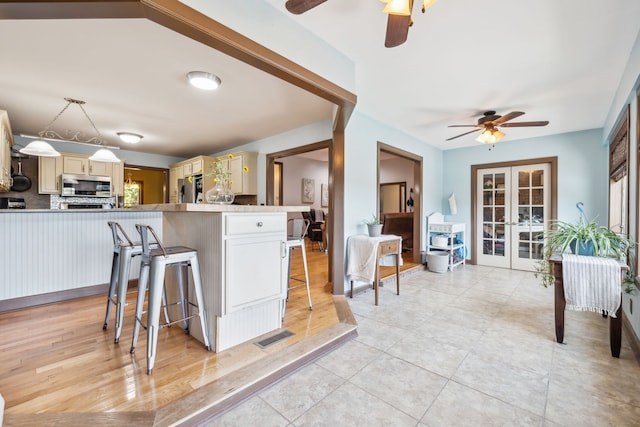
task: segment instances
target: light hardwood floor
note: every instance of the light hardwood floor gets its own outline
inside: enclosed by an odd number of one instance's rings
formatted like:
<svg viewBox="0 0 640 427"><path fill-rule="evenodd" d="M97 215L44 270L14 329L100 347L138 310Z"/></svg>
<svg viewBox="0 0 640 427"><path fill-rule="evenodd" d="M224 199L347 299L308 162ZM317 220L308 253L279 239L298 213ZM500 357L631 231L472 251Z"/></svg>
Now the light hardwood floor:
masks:
<svg viewBox="0 0 640 427"><path fill-rule="evenodd" d="M309 311L305 287L300 287L289 292L283 328L296 334L262 350L253 343L279 330L219 353L207 352L201 343L186 334L178 327L160 329L155 368L152 375L146 375L145 337L142 333L134 356L129 353L134 305L126 307L123 333L119 344L113 344L113 318L106 332L102 330L106 296L92 297L0 314L0 392L6 401L4 425L85 425L88 419L94 426L119 424L132 426L147 425L191 424L217 411L224 410L270 382L294 370L354 336L356 325L343 296L332 296L327 279L327 254L313 250L307 241L307 261L309 267L313 310ZM302 274L301 251L294 251L292 262L292 277ZM382 267L381 278L394 273L394 267ZM403 271L422 268L405 260Z"/></svg>

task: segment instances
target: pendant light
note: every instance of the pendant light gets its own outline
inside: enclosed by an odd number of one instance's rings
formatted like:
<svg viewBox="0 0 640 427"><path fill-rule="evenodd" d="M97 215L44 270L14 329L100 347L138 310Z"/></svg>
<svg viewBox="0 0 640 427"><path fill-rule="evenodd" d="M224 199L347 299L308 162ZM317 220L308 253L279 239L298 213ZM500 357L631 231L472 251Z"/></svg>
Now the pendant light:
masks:
<svg viewBox="0 0 640 427"><path fill-rule="evenodd" d="M115 163L120 161L115 154L105 148L118 148L116 147L108 147L104 144L104 140L97 128L83 107L85 101L69 98L64 98L67 103L62 109L45 128L44 130L38 133L39 137L44 139L78 143L83 144L95 145L103 147L88 159L98 161ZM97 136L84 140L80 137L81 131L76 132L70 137L66 138L50 128L56 121L72 104L78 106L92 126ZM37 156L47 156L52 157L61 155L51 145L39 139L37 139L18 151L22 152L20 153Z"/></svg>

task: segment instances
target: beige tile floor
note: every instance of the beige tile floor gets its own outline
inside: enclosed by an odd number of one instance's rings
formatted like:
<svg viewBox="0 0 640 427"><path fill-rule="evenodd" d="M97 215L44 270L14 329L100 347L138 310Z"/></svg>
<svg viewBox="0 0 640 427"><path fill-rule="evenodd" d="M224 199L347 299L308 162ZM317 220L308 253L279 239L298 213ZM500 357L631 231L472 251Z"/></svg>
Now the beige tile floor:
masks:
<svg viewBox="0 0 640 427"><path fill-rule="evenodd" d="M531 273L467 265L445 274L421 272L403 280L400 297L394 294L391 285L381 289L380 306L374 306L372 291L363 292L348 302L358 322L358 337L254 396L230 411L209 422L208 426L553 426L640 426L640 369L624 332L620 359L610 357L607 319L596 313L566 311L564 344L555 343L553 311L553 290L543 288Z"/></svg>

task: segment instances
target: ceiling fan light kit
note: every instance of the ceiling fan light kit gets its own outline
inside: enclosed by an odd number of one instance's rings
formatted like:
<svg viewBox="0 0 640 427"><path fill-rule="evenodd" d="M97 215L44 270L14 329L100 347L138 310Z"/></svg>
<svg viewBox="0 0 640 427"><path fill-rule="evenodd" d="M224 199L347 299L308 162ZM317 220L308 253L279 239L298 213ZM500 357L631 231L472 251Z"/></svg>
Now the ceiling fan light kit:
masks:
<svg viewBox="0 0 640 427"><path fill-rule="evenodd" d="M64 98L67 103L62 109L45 128L44 130L38 133L39 137L44 139L83 144L95 146L96 145L104 147L89 158L92 160L105 159L99 161L114 162L120 162L120 160L111 152L104 148L118 148L116 147L108 147L103 143L105 142L94 123L84 108L85 101L69 98ZM96 136L89 138L85 140L80 138L82 133L79 130L69 137L65 137L50 128L57 120L71 105L77 105L81 110L95 131ZM48 157L56 157L60 155L51 145L39 139L37 139L18 151L22 153L30 155ZM107 151L110 155L103 154L102 151ZM24 135L28 137L32 136Z"/></svg>
<svg viewBox="0 0 640 427"><path fill-rule="evenodd" d="M386 5L383 10L384 13L403 16L411 16L411 0L382 0Z"/></svg>
<svg viewBox="0 0 640 427"><path fill-rule="evenodd" d="M221 84L221 79L217 76L211 73L203 71L192 71L187 73L187 77L191 85L199 89L206 90L214 90L218 88Z"/></svg>

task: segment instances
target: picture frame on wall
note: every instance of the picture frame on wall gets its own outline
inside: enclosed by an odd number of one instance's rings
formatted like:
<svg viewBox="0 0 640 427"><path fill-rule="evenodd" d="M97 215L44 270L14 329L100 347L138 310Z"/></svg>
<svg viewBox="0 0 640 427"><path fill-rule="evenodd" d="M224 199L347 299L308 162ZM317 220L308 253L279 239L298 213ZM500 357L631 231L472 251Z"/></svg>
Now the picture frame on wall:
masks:
<svg viewBox="0 0 640 427"><path fill-rule="evenodd" d="M328 207L329 203L329 193L328 184L321 184L321 207Z"/></svg>
<svg viewBox="0 0 640 427"><path fill-rule="evenodd" d="M315 186L314 179L306 178L302 178L302 203L314 203L315 190Z"/></svg>

